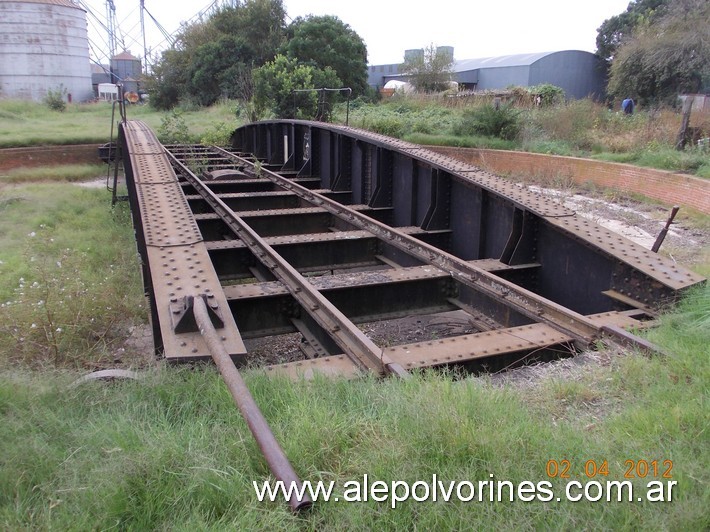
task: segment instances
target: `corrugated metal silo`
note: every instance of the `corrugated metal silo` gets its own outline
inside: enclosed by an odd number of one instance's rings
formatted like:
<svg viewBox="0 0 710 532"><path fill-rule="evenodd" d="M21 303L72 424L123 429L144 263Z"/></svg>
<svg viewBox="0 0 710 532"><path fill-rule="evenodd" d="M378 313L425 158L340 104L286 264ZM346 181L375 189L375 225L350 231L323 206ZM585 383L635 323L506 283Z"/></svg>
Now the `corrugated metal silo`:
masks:
<svg viewBox="0 0 710 532"><path fill-rule="evenodd" d="M66 89L67 99L81 101L93 97L88 42L86 12L71 0L0 0L0 97L41 100L46 96L48 90Z"/></svg>

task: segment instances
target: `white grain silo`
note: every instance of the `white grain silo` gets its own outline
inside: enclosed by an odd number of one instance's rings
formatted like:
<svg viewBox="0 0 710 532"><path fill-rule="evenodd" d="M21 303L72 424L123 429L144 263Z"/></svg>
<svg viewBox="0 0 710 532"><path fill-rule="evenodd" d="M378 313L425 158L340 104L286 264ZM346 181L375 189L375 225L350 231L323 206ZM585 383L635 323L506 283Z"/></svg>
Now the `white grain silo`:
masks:
<svg viewBox="0 0 710 532"><path fill-rule="evenodd" d="M66 100L82 101L93 97L87 31L86 12L76 3L69 0L0 0L0 98L15 98L39 101L46 96L48 90L66 90Z"/></svg>

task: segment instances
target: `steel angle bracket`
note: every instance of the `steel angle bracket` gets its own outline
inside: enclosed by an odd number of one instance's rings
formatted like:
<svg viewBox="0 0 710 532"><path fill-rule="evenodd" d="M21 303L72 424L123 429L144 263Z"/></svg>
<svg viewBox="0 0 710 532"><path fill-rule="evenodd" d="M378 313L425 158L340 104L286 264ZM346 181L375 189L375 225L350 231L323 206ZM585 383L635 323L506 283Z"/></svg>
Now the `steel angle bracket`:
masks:
<svg viewBox="0 0 710 532"><path fill-rule="evenodd" d="M170 303L170 311L172 326L175 334L199 332L199 328L194 316L195 296L184 296L181 300L174 303ZM216 330L224 328L224 323L221 312L213 294L203 294L198 297L203 300L212 324Z"/></svg>

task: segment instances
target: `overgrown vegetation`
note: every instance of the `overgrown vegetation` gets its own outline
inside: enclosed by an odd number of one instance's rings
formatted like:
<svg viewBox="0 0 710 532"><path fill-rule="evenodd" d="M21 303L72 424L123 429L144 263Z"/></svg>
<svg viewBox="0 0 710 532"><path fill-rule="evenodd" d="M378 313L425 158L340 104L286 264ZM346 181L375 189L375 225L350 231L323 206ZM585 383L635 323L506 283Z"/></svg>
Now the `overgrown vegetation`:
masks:
<svg viewBox="0 0 710 532"><path fill-rule="evenodd" d="M456 98L437 96L397 95L377 105L359 101L350 108L350 123L355 126L421 144L520 150L559 155L590 157L674 171L688 172L706 178L710 168L710 151L701 147L689 147L684 151L675 151L675 141L680 122L680 113L670 108L642 110L630 116L587 99L535 105L535 92L511 90L505 102L496 111L493 96L460 97ZM710 114L694 113L693 123L699 130L710 131ZM344 121L344 108L338 108L334 121ZM544 93L554 102L556 91L549 90Z"/></svg>
<svg viewBox="0 0 710 532"><path fill-rule="evenodd" d="M6 183L55 182L73 182L84 181L106 173L106 166L102 164L70 164L53 167L22 167L9 170L6 175L0 175L0 183Z"/></svg>
<svg viewBox="0 0 710 532"><path fill-rule="evenodd" d="M0 468L0 525L4 529L174 529L178 530L269 529L506 529L510 528L567 529L578 527L613 529L639 528L705 530L710 523L706 509L710 498L708 483L707 394L710 370L706 347L710 341L710 292L707 287L694 290L676 312L666 317L651 338L673 353L668 357L648 357L633 353L610 353L587 356L587 364L570 374L550 370L521 386L501 386L486 378L455 379L453 375L429 372L405 381L364 379L352 382L325 379L297 383L265 377L260 371L247 372L248 385L302 479L334 481L341 496L348 480L429 481L434 473L442 481L508 480L513 482L545 480L548 460L571 461L570 480L622 481L630 460L672 460L672 480L676 481L672 502L489 502L403 502L393 511L386 502L320 502L308 513L293 516L284 502L258 503L251 482L270 478L257 447L216 372L209 368L177 369L148 373L143 381L67 387L75 375L62 373L33 374L17 370L0 372L0 437L3 443ZM587 478L583 468L589 460L608 463L608 474ZM631 479L638 495L649 480L662 480L660 474ZM553 480L555 492L561 493L563 481Z"/></svg>
<svg viewBox="0 0 710 532"><path fill-rule="evenodd" d="M51 110L61 112L65 111L66 107L65 96L66 98L67 90L62 85L58 89L48 89L45 97L43 101Z"/></svg>
<svg viewBox="0 0 710 532"><path fill-rule="evenodd" d="M126 203L110 209L106 191L63 185L38 184L3 188L0 194L0 363L5 368L17 363L31 367L84 367L111 362L111 345L125 336L125 329L144 316L142 297L134 239Z"/></svg>
<svg viewBox="0 0 710 532"><path fill-rule="evenodd" d="M512 107L512 105L505 105L498 107L490 105L485 105L480 107L464 110L461 122L454 127L454 133L460 136L470 136L476 134L491 137L496 137L505 140L514 140L518 135L520 131L520 112Z"/></svg>

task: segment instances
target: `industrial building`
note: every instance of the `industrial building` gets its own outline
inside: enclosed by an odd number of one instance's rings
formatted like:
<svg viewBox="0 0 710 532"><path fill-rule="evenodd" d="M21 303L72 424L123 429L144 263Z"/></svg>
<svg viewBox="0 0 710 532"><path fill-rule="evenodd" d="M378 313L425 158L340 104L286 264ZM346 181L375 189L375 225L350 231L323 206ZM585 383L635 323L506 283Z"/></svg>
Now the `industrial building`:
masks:
<svg viewBox="0 0 710 532"><path fill-rule="evenodd" d="M452 67L453 78L459 85L459 90L486 91L502 90L512 86L534 86L539 84L548 83L562 88L567 98L581 99L587 97L602 99L605 92L605 72L603 61L593 54L585 51L571 50L563 51L512 55L474 59L455 60ZM401 63L400 64L370 65L368 71L368 83L373 87L380 89L390 80L406 81L406 75L400 72ZM449 47L442 47L444 52L453 56L453 49ZM404 57L412 56L417 50L407 50Z"/></svg>
<svg viewBox="0 0 710 532"><path fill-rule="evenodd" d="M123 52L114 56L111 60L109 65L96 65L92 66L92 84L95 92L100 99L116 99L112 97L107 98L102 95L102 86L111 85L114 87L116 96L118 94L116 84L120 83L123 87L124 93L133 92L139 92L141 88L142 70L141 60L133 55L125 49Z"/></svg>
<svg viewBox="0 0 710 532"><path fill-rule="evenodd" d="M62 91L68 101L83 101L93 97L87 30L86 12L78 4L68 0L0 0L0 98L14 98L40 101L47 96L48 91Z"/></svg>

